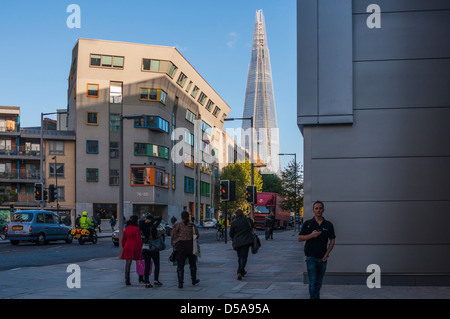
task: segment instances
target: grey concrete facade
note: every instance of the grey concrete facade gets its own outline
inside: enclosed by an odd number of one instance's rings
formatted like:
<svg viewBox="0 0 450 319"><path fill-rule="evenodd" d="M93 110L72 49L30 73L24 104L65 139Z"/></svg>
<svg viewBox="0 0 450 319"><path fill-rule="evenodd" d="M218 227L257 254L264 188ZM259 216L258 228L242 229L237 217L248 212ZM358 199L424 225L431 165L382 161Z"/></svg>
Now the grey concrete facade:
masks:
<svg viewBox="0 0 450 319"><path fill-rule="evenodd" d="M304 202L305 220L312 217L312 204L316 199L325 202L325 217L334 223L337 239L327 269L327 282L366 284L367 265L376 264L380 266L383 282L387 284L410 285L448 285L450 281L450 233L445 229L450 222L450 145L447 140L450 133L450 1L363 0L298 0L298 124L304 138ZM374 3L382 10L377 18L369 8ZM380 28L370 27L379 17Z"/></svg>

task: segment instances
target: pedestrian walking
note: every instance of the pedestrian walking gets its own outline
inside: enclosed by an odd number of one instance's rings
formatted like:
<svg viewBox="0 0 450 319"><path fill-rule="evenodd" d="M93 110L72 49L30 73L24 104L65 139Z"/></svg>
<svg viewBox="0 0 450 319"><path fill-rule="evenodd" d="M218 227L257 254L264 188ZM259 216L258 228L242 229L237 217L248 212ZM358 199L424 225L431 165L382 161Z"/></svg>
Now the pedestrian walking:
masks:
<svg viewBox="0 0 450 319"><path fill-rule="evenodd" d="M110 219L110 223L111 227L113 233L114 231L114 229L116 224L116 220L114 215L112 214Z"/></svg>
<svg viewBox="0 0 450 319"><path fill-rule="evenodd" d="M301 242L305 241L304 248L304 252L306 257L306 261L309 280L309 291L311 299L320 299L320 291L326 270L328 257L334 246L335 242L335 237L334 227L332 223L323 217L324 205L321 201L316 201L313 206L314 217L311 219L304 222L298 237L298 241Z"/></svg>
<svg viewBox="0 0 450 319"><path fill-rule="evenodd" d="M138 216L134 215L130 217L127 225L124 229L122 237L122 245L123 249L120 258L126 260L125 271L125 279L126 285L131 285L130 278L130 273L131 265L133 260L141 260L142 254L142 245L141 234L138 225Z"/></svg>
<svg viewBox="0 0 450 319"><path fill-rule="evenodd" d="M275 220L273 215L272 213L264 220L265 234L265 238L266 240L271 239L273 239L273 229L275 224Z"/></svg>
<svg viewBox="0 0 450 319"><path fill-rule="evenodd" d="M189 216L189 212L183 211L181 214L181 221L175 224L172 231L171 239L171 243L175 253L175 259L177 263L178 288L183 288L184 278L184 269L186 258L189 262L192 284L195 285L201 281L197 277L197 264L196 266L197 257L193 253L193 248L194 242L193 238L194 234L199 238L199 233L197 228L194 223L190 222Z"/></svg>
<svg viewBox="0 0 450 319"><path fill-rule="evenodd" d="M94 219L97 225L99 232L101 232L101 218L100 214L96 214L94 217Z"/></svg>
<svg viewBox="0 0 450 319"><path fill-rule="evenodd" d="M162 221L160 217L156 218L149 213L147 213L144 220L140 221L140 228L143 240L143 248L142 252L145 263L145 267L143 279L147 289L153 287L150 283L149 276L150 269L152 260L153 260L154 270L154 286L160 286L163 284L159 281L160 265L160 251L151 246L151 240L156 239L162 237L162 240L164 240L164 234L159 234L158 227Z"/></svg>
<svg viewBox="0 0 450 319"><path fill-rule="evenodd" d="M248 273L245 269L247 262L249 249L253 243L253 238L252 234L253 228L253 222L249 219L245 217L243 212L240 208L235 211L235 218L233 222L231 222L230 229L230 237L232 240L232 246L234 250L236 250L238 258L237 279L240 280Z"/></svg>

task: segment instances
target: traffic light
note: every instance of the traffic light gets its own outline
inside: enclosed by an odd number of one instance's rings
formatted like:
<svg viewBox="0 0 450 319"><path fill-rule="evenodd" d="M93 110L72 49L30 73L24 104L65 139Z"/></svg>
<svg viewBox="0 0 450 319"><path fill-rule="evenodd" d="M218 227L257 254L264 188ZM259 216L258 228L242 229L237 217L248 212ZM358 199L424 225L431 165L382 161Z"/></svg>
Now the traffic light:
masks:
<svg viewBox="0 0 450 319"><path fill-rule="evenodd" d="M230 181L228 180L221 180L220 183L220 200L223 201L229 201L230 199Z"/></svg>
<svg viewBox="0 0 450 319"><path fill-rule="evenodd" d="M56 187L52 184L50 185L49 186L49 192L48 196L49 202L55 202L53 201L57 200L57 191Z"/></svg>
<svg viewBox="0 0 450 319"><path fill-rule="evenodd" d="M220 200L223 201L235 201L236 199L236 181L222 180L220 182Z"/></svg>
<svg viewBox="0 0 450 319"><path fill-rule="evenodd" d="M255 204L257 200L257 194L256 187L251 185L248 185L246 188L246 199L249 204Z"/></svg>
<svg viewBox="0 0 450 319"><path fill-rule="evenodd" d="M44 189L43 192L43 200L46 201L47 201L48 197L48 193L46 189Z"/></svg>
<svg viewBox="0 0 450 319"><path fill-rule="evenodd" d="M35 186L35 200L38 201L42 201L43 197L43 184L41 183L36 183Z"/></svg>

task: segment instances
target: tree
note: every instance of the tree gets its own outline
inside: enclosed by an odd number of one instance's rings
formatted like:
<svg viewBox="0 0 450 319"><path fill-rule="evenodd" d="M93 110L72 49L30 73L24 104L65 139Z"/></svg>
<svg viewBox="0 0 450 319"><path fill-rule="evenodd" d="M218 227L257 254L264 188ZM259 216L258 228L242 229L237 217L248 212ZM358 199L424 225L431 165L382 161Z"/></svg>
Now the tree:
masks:
<svg viewBox="0 0 450 319"><path fill-rule="evenodd" d="M271 192L281 194L282 192L282 181L280 177L278 175L274 174L262 174L262 182L263 180L262 192Z"/></svg>
<svg viewBox="0 0 450 319"><path fill-rule="evenodd" d="M251 164L247 158L244 163L233 163L226 166L220 176L220 180L228 180L236 182L236 201L227 202L227 211L233 213L238 208L242 209L244 212L249 211L250 206L247 202L245 197L246 191L246 186L251 184ZM262 178L258 171L254 168L254 184L257 188L257 192L261 192L263 183ZM219 206L222 213L225 211L225 202L220 202Z"/></svg>
<svg viewBox="0 0 450 319"><path fill-rule="evenodd" d="M282 205L282 209L292 210L296 212L300 212L301 207L303 207L303 172L301 164L297 163L297 175L296 172L296 168L295 161L293 160L287 164L289 165L282 171L282 190L281 194L285 199Z"/></svg>

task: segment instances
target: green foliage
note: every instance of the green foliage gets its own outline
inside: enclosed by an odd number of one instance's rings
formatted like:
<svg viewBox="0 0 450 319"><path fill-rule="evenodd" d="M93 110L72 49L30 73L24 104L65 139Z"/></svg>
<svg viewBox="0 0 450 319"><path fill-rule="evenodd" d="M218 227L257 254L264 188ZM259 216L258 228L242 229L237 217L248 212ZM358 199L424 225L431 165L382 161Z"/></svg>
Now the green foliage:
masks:
<svg viewBox="0 0 450 319"><path fill-rule="evenodd" d="M262 179L263 183L262 192L276 193L281 194L282 192L282 181L280 177L275 174L262 174Z"/></svg>
<svg viewBox="0 0 450 319"><path fill-rule="evenodd" d="M220 180L228 180L236 182L236 201L227 202L227 208L229 214L233 214L236 209L239 208L245 212L249 211L250 206L247 202L245 198L246 190L246 186L251 184L251 165L248 159L243 163L233 163L226 166L220 176ZM254 170L254 184L257 188L257 192L261 192L263 184L262 178L256 168ZM221 213L225 211L225 203L221 201L219 205Z"/></svg>
<svg viewBox="0 0 450 319"><path fill-rule="evenodd" d="M301 207L303 207L303 179L302 168L301 164L296 164L293 159L288 165L282 172L282 190L281 194L285 199L282 205L282 209L293 210L296 212L300 212Z"/></svg>

